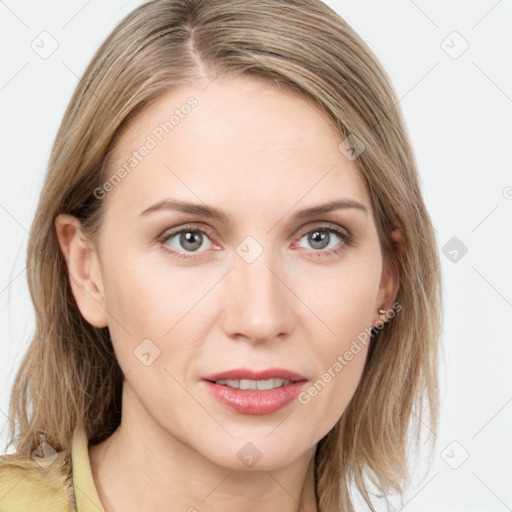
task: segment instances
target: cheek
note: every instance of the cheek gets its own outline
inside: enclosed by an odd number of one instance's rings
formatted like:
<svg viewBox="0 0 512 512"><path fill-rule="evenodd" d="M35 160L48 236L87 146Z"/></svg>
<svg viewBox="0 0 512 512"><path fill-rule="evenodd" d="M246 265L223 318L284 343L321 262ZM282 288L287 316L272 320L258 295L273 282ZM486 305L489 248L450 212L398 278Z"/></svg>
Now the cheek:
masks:
<svg viewBox="0 0 512 512"><path fill-rule="evenodd" d="M379 260L376 256L366 259L360 259L358 264L348 265L340 269L335 280L331 279L318 287L316 293L310 293L308 304L311 308L329 329L321 328L325 335L316 338L312 354L320 364L316 377L299 397L299 401L311 414L322 419L322 429L326 434L341 416L355 392L363 371L369 346L373 311L376 303L380 280L380 271Z"/></svg>
<svg viewBox="0 0 512 512"><path fill-rule="evenodd" d="M194 403L178 383L183 381L181 370L186 369L190 359L195 358L196 350L187 313L194 315L193 305L198 301L198 288L190 285L190 280L184 283L179 269L163 274L161 265L157 267L145 258L130 258L126 255L121 265L112 265L105 281L105 293L107 300L107 307L111 317L109 328L116 357L126 377L126 382L138 399L135 403L140 403L150 410L155 417L175 407L182 413L194 411Z"/></svg>
<svg viewBox="0 0 512 512"><path fill-rule="evenodd" d="M146 253L130 247L126 242L120 239L116 248L113 243L110 248L105 248L104 283L107 309L115 318L119 322L112 322L122 324L128 331L131 326L138 335L151 336L160 336L171 327L175 312L181 309L181 305L186 298L182 295L189 293L193 286L183 287L181 282L183 278L179 268L162 265L162 258L158 259L154 251Z"/></svg>
<svg viewBox="0 0 512 512"><path fill-rule="evenodd" d="M169 264L160 256L153 257L137 253L131 254L126 250L121 261L115 258L105 261L104 270L104 286L107 310L110 316L109 329L119 362L127 372L134 364L139 365L134 356L144 345L139 350L139 346L143 341L151 351L159 354L154 366L164 365L178 367L185 358L193 356L196 349L193 333L201 331L203 322L207 321L208 314L202 301L219 278L215 273L198 267L190 269ZM169 353L177 344L180 349Z"/></svg>
<svg viewBox="0 0 512 512"><path fill-rule="evenodd" d="M311 309L323 322L327 326L331 339L330 346L343 345L366 328L371 326L379 290L381 270L380 254L377 249L376 253L369 251L366 257L364 255L355 257L347 258L346 264L340 265L336 271L329 270L322 276L318 274L314 280L304 280L303 285L307 294L307 303Z"/></svg>

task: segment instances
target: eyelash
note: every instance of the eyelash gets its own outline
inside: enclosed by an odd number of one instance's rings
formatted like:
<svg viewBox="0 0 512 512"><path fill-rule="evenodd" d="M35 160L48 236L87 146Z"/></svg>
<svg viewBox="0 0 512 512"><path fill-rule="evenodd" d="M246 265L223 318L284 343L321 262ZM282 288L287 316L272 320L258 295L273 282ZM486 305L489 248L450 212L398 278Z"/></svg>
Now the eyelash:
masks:
<svg viewBox="0 0 512 512"><path fill-rule="evenodd" d="M305 235L315 231L325 231L336 235L343 241L334 248L325 251L312 249L314 256L323 257L327 257L340 252L347 246L355 246L354 236L346 229L343 230L332 224L322 224L324 225L315 226L302 231L298 237L297 242ZM198 232L210 238L210 230L193 225L184 225L177 230L166 231L159 236L157 240L162 248L177 257L191 261L200 258L201 252L197 253L186 253L169 248L166 244L173 237L184 232Z"/></svg>

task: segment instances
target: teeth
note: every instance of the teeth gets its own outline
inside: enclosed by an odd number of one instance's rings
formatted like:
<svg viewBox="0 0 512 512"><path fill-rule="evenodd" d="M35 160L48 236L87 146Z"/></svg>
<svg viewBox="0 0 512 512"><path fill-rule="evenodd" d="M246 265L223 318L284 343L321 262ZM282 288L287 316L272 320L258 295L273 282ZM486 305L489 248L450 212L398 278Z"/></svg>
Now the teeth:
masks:
<svg viewBox="0 0 512 512"><path fill-rule="evenodd" d="M290 383L290 380L281 379L275 378L277 379L257 380L259 381L253 380L244 379L238 380L217 380L215 384L227 386L231 388L245 390L269 390L281 387Z"/></svg>

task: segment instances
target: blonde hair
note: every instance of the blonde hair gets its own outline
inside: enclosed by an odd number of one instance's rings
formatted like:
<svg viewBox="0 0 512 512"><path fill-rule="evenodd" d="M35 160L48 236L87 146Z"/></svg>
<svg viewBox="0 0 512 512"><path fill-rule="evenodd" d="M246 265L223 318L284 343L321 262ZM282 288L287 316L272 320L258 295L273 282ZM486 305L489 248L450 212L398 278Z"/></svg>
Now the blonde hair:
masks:
<svg viewBox="0 0 512 512"><path fill-rule="evenodd" d="M318 106L340 132L340 141L353 134L366 148L355 160L371 199L383 255L400 270L397 301L402 310L372 336L364 371L354 396L334 428L319 442L315 458L316 492L320 511L354 510L350 491L353 481L372 510L368 481L384 496L393 491L403 493L402 483L408 479L408 436L413 432L418 442L427 413L431 432L435 435L438 419L438 341L442 317L440 265L433 228L421 194L416 162L392 84L374 54L346 22L319 0L154 0L141 5L121 21L97 51L79 83L65 113L52 150L47 173L30 234L27 261L28 282L36 314L36 332L15 378L10 405L10 441L20 454L30 455L42 433L55 450L68 449L74 428L81 422L91 443L101 442L119 426L121 410L122 374L113 350L108 329L94 328L80 314L69 285L66 266L58 244L54 222L60 212L78 216L92 240L101 221L103 204L93 193L109 173L109 155L122 129L140 110L176 86L222 77L251 76L296 94ZM403 232L404 248L400 255L389 236L396 226Z"/></svg>

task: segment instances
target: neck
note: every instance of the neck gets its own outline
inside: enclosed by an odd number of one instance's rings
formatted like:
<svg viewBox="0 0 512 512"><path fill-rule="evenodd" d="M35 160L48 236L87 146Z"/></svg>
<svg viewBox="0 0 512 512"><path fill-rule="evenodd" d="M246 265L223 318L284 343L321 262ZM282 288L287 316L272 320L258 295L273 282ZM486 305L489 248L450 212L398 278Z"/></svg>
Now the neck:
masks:
<svg viewBox="0 0 512 512"><path fill-rule="evenodd" d="M91 468L98 494L106 512L127 512L145 510L173 512L235 512L259 512L263 510L278 510L282 512L318 512L315 495L314 472L314 447L287 465L273 470L235 469L218 465L149 419L148 414L127 388L125 381L123 392L123 410L121 424L111 436L100 444L89 446Z"/></svg>

